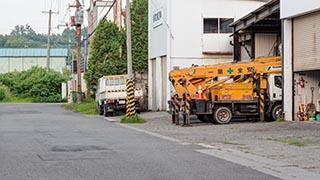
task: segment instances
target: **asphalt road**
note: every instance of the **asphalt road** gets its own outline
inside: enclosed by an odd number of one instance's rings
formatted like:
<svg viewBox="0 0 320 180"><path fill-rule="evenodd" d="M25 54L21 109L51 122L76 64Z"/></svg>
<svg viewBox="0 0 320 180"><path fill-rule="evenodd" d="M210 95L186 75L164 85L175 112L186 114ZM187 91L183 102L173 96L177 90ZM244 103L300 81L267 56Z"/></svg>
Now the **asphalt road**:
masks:
<svg viewBox="0 0 320 180"><path fill-rule="evenodd" d="M60 104L0 104L0 180L7 180L130 180L203 180L207 179L218 180L240 179L247 180L271 180L276 178L246 167L198 152L205 147L188 144L181 144L130 129L107 121L97 116L87 116L62 109Z"/></svg>

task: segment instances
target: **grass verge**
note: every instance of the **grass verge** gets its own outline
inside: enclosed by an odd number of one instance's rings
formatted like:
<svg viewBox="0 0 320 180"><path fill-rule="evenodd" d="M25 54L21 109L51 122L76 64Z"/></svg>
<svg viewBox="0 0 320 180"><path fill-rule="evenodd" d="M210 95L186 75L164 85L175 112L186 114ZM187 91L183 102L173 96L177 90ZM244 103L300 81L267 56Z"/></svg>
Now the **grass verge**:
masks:
<svg viewBox="0 0 320 180"><path fill-rule="evenodd" d="M65 104L61 106L66 109L76 111L74 112L79 112L81 113L90 115L97 114L98 112L95 101L91 101L87 102L85 101L81 103L75 103Z"/></svg>
<svg viewBox="0 0 320 180"><path fill-rule="evenodd" d="M303 147L310 143L311 142L304 142L294 139L284 139L270 138L265 139L267 140L279 142L285 143L289 145L295 145L293 146Z"/></svg>
<svg viewBox="0 0 320 180"><path fill-rule="evenodd" d="M8 97L10 98L5 98L5 99L0 102L2 103L32 103L33 101L33 99L31 98L13 97Z"/></svg>
<svg viewBox="0 0 320 180"><path fill-rule="evenodd" d="M127 123L125 124L134 123L145 123L146 121L137 114L134 115L136 116L129 117L125 116L121 118L121 123Z"/></svg>
<svg viewBox="0 0 320 180"><path fill-rule="evenodd" d="M278 118L273 122L285 122L284 118Z"/></svg>

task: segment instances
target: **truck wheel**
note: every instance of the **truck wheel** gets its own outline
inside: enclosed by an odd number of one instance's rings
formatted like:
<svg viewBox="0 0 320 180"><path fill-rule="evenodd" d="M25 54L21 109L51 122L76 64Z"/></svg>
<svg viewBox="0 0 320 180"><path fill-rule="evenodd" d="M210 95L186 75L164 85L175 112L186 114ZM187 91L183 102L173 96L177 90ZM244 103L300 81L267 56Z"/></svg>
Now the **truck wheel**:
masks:
<svg viewBox="0 0 320 180"><path fill-rule="evenodd" d="M105 103L103 106L103 111L104 109L103 114L106 118L109 114L108 113L108 107Z"/></svg>
<svg viewBox="0 0 320 180"><path fill-rule="evenodd" d="M208 120L208 122L215 124L217 124L217 122L214 118L214 115L212 114L208 114L210 115L206 115Z"/></svg>
<svg viewBox="0 0 320 180"><path fill-rule="evenodd" d="M283 113L282 109L282 105L278 104L279 105L275 105L272 110L271 114L271 118L274 120L281 118L282 118L282 111Z"/></svg>
<svg viewBox="0 0 320 180"><path fill-rule="evenodd" d="M97 103L99 114L99 115L103 115L104 111L103 113L103 105L99 105L99 103Z"/></svg>
<svg viewBox="0 0 320 180"><path fill-rule="evenodd" d="M232 117L232 114L230 109L226 107L221 107L217 109L214 114L214 118L217 123L221 124L225 124L229 123Z"/></svg>

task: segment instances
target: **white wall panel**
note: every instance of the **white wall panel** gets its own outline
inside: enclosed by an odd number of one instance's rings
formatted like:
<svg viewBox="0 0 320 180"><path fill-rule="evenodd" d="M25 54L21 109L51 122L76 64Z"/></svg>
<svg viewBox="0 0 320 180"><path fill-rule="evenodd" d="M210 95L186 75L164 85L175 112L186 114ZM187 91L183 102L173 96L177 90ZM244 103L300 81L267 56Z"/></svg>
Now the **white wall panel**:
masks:
<svg viewBox="0 0 320 180"><path fill-rule="evenodd" d="M168 21L167 16L167 7L166 0L151 0L153 1L149 1L149 43L148 41L149 47L148 49L149 53L149 59L152 59L158 57L163 56L167 54L167 37L168 39L167 32L167 27L166 22ZM153 18L156 12L158 12L161 8L162 10L162 17L163 22L161 25L154 27L153 24Z"/></svg>
<svg viewBox="0 0 320 180"><path fill-rule="evenodd" d="M302 0L304 1L298 0L280 0L280 17L281 19L286 18L290 18L298 16L312 12L320 9L320 4L319 0Z"/></svg>
<svg viewBox="0 0 320 180"><path fill-rule="evenodd" d="M230 34L203 34L203 51L221 52L231 52L233 51L233 47L230 45L230 41L232 41L232 39L230 36Z"/></svg>

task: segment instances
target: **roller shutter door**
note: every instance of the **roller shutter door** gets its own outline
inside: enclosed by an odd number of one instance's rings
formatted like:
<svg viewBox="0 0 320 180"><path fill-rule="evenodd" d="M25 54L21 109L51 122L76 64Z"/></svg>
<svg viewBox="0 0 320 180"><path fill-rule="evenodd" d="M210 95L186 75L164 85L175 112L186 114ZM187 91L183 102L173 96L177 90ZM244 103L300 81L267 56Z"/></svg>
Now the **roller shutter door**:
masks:
<svg viewBox="0 0 320 180"><path fill-rule="evenodd" d="M294 61L293 68L295 72L303 71L316 70L320 70L320 12L317 12L309 14L300 17L294 18L293 33L293 44L294 42L293 49L293 57Z"/></svg>

